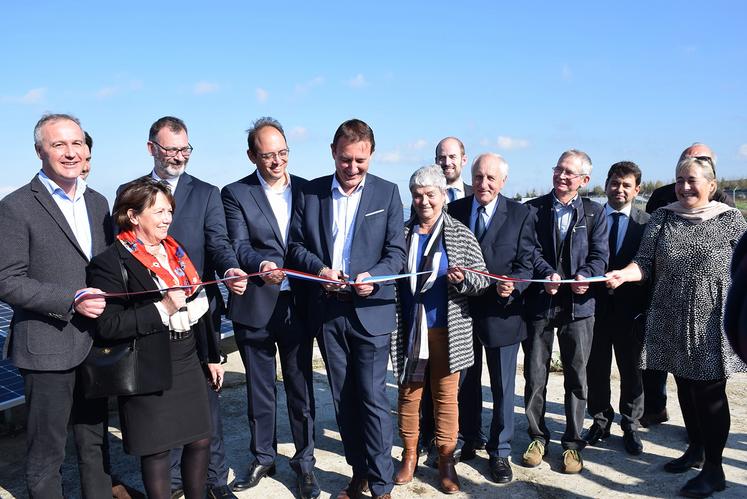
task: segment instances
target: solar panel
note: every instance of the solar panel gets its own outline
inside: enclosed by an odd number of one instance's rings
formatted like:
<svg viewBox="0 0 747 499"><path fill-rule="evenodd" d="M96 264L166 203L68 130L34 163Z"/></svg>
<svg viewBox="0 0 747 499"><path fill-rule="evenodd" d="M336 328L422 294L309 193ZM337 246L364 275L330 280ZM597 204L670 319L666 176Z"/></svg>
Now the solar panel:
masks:
<svg viewBox="0 0 747 499"><path fill-rule="evenodd" d="M23 380L20 374L9 359L0 361L0 411L8 409L21 404L24 402L24 385ZM13 313L11 308L6 304L0 301L0 352L3 349L8 333L11 318Z"/></svg>

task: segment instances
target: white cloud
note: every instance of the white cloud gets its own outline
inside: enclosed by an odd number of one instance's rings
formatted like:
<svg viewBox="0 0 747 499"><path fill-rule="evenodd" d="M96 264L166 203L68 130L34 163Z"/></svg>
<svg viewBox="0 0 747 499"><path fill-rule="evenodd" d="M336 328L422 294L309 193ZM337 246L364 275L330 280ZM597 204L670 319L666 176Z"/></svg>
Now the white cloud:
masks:
<svg viewBox="0 0 747 499"><path fill-rule="evenodd" d="M347 82L350 87L355 88L361 88L368 85L368 83L365 78L363 74L359 73L355 77L351 79Z"/></svg>
<svg viewBox="0 0 747 499"><path fill-rule="evenodd" d="M259 103L263 103L267 101L269 97L269 92L266 90L262 88L256 88L255 92L256 98Z"/></svg>
<svg viewBox="0 0 747 499"><path fill-rule="evenodd" d="M8 194L14 191L20 187L21 186L0 186L0 200Z"/></svg>
<svg viewBox="0 0 747 499"><path fill-rule="evenodd" d="M104 86L95 92L94 96L98 99L105 99L124 93L135 92L143 89L143 82L140 80L131 80L131 81L120 84Z"/></svg>
<svg viewBox="0 0 747 499"><path fill-rule="evenodd" d="M740 145L738 151L738 155L740 158L747 159L747 143Z"/></svg>
<svg viewBox="0 0 747 499"><path fill-rule="evenodd" d="M501 149L506 150L525 149L530 145L529 140L520 138L516 138L505 136L499 136L497 140L497 147Z"/></svg>
<svg viewBox="0 0 747 499"><path fill-rule="evenodd" d="M561 70L561 79L565 81L572 81L573 77L573 73L569 65L568 64L564 64Z"/></svg>
<svg viewBox="0 0 747 499"><path fill-rule="evenodd" d="M323 84L325 80L322 76L317 76L306 82L296 84L295 89L295 94L299 95L308 93L310 90Z"/></svg>
<svg viewBox="0 0 747 499"><path fill-rule="evenodd" d="M288 138L295 140L306 140L308 137L308 129L304 127L298 126L291 129L288 133Z"/></svg>
<svg viewBox="0 0 747 499"><path fill-rule="evenodd" d="M388 164L397 164L402 162L402 155L398 149L393 151L382 152L378 157L377 161L381 163Z"/></svg>
<svg viewBox="0 0 747 499"><path fill-rule="evenodd" d="M218 92L219 88L219 85L215 83L204 81L198 81L194 86L193 91L195 95L201 95Z"/></svg>
<svg viewBox="0 0 747 499"><path fill-rule="evenodd" d="M120 92L119 87L115 86L106 86L108 87L103 87L96 92L95 96L99 99L104 99L115 95Z"/></svg>
<svg viewBox="0 0 747 499"><path fill-rule="evenodd" d="M426 147L427 147L428 143L426 140L421 138L410 144L410 148L414 150L420 150Z"/></svg>
<svg viewBox="0 0 747 499"><path fill-rule="evenodd" d="M0 97L0 102L10 103L31 104L35 104L39 103L43 101L46 95L46 88L38 88L32 89L27 92L21 96L4 96Z"/></svg>

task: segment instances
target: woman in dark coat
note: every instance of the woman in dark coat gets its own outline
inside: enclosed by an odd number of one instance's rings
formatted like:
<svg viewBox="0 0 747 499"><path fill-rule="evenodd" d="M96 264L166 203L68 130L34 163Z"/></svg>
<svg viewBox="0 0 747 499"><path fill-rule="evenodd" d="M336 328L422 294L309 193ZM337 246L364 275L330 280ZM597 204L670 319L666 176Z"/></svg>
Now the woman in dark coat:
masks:
<svg viewBox="0 0 747 499"><path fill-rule="evenodd" d="M89 285L111 293L153 291L152 293L107 298L107 306L97 321L97 337L109 341L136 339L139 358L162 356L159 362L168 363L171 373L161 371L138 373L147 377L157 376L153 381L160 390L118 398L125 452L141 457L142 478L149 498L166 499L170 498L170 449L184 446L181 467L185 498L204 498L211 430L205 378L196 353L196 341L205 342L208 348L208 370L215 389L220 387L223 374L219 359L217 339L210 320L208 301L203 288L191 285L201 281L188 257L179 244L168 235L175 200L167 186L148 177L143 177L126 185L115 202L113 215L120 231L114 244L91 261L88 271ZM188 286L163 292L157 290L175 286Z"/></svg>

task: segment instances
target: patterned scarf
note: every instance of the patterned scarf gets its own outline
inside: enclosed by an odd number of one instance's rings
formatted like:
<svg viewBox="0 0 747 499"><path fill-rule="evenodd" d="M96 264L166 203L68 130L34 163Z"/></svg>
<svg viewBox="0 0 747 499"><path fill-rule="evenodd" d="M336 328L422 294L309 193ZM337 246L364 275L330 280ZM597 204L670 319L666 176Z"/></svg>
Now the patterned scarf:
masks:
<svg viewBox="0 0 747 499"><path fill-rule="evenodd" d="M166 251L171 272L163 267L156 257L147 251L143 242L136 237L133 231L125 231L118 234L117 239L122 242L125 248L141 263L169 286L182 286L195 285L184 290L189 297L196 291L201 280L195 268L186 253L176 241L170 236L163 240L162 244Z"/></svg>
<svg viewBox="0 0 747 499"><path fill-rule="evenodd" d="M413 298L413 310L403 311L410 319L405 338L405 364L402 374L402 383L421 382L425 381L425 372L429 359L428 336L428 329L425 308L422 301L424 293L431 288L437 277L440 261L446 256L443 252L443 233L444 215L442 214L434 226L429 239L425 247L420 264L416 269L416 263L418 259L418 236L417 231L419 227L415 219L411 222L407 238L408 252L407 273L427 271L431 273L409 277L409 288Z"/></svg>

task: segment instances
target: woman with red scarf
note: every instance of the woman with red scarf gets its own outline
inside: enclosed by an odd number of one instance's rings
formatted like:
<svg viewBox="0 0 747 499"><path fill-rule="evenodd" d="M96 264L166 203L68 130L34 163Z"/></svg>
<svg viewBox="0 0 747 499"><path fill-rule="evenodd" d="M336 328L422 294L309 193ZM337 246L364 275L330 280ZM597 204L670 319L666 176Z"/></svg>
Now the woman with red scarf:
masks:
<svg viewBox="0 0 747 499"><path fill-rule="evenodd" d="M184 446L181 468L185 498L204 498L211 431L205 377L196 353L196 341L207 345L209 376L215 389L219 388L223 377L217 341L210 319L208 301L196 270L179 243L168 235L175 203L169 187L148 177L142 177L126 185L115 201L113 216L120 231L114 244L91 260L88 272L89 284L109 293L137 293L118 297L107 297L107 306L97 321L97 337L107 341L136 339L139 356L162 356L162 362L170 364L171 375L164 375L163 371L140 374L157 376L161 390L149 393L118 397L125 452L141 457L142 478L149 498L166 499L170 498L170 449Z"/></svg>

